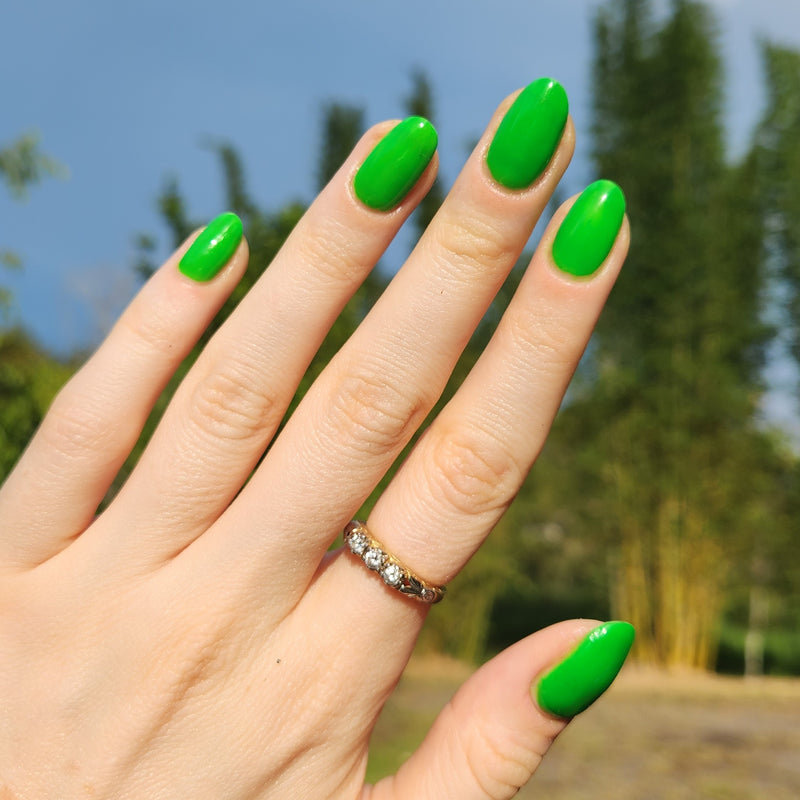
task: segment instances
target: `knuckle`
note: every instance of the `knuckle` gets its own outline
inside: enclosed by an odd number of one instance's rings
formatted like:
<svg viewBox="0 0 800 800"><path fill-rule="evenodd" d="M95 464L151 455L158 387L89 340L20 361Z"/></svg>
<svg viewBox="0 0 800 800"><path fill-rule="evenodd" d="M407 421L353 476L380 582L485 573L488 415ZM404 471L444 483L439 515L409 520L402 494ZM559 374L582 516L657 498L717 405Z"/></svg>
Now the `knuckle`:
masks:
<svg viewBox="0 0 800 800"><path fill-rule="evenodd" d="M329 217L319 217L308 223L308 228L302 236L296 237L294 255L299 262L312 266L315 273L321 278L330 280L334 284L349 284L360 276L369 263L360 256L359 248L361 239L353 236L353 231L341 222Z"/></svg>
<svg viewBox="0 0 800 800"><path fill-rule="evenodd" d="M80 457L84 453L94 453L104 447L112 431L112 427L96 406L92 404L77 402L72 397L69 383L55 398L42 426L42 433L52 451L59 453L70 458Z"/></svg>
<svg viewBox="0 0 800 800"><path fill-rule="evenodd" d="M372 452L389 450L405 443L424 417L426 406L425 400L410 388L402 389L379 377L379 372L367 372L362 370L345 376L338 384L332 402L332 420L334 435L339 436L343 430L359 450Z"/></svg>
<svg viewBox="0 0 800 800"><path fill-rule="evenodd" d="M266 388L256 371L241 364L233 363L213 370L200 381L195 388L189 406L189 420L198 430L214 440L239 441L258 436L275 424L282 411L282 406L277 397Z"/></svg>
<svg viewBox="0 0 800 800"><path fill-rule="evenodd" d="M119 322L122 333L134 349L143 350L146 354L154 352L163 355L173 355L176 350L176 331L177 321L174 317L174 308L162 304L150 303L146 309L141 309L135 304L121 318Z"/></svg>
<svg viewBox="0 0 800 800"><path fill-rule="evenodd" d="M534 363L541 372L557 374L563 372L565 368L573 369L582 352L582 347L576 344L574 332L567 319L543 318L532 313L523 312L509 315L506 333L512 352L520 353L526 362Z"/></svg>
<svg viewBox="0 0 800 800"><path fill-rule="evenodd" d="M507 242L501 231L488 219L479 215L461 215L446 218L434 228L436 235L434 252L438 252L438 260L453 268L471 273L478 270L482 273L506 266L510 257L510 253Z"/></svg>
<svg viewBox="0 0 800 800"><path fill-rule="evenodd" d="M458 513L470 515L494 512L507 506L516 494L524 477L524 471L512 456L508 448L493 434L474 428L463 427L443 433L433 445L429 465L429 479L434 493Z"/></svg>

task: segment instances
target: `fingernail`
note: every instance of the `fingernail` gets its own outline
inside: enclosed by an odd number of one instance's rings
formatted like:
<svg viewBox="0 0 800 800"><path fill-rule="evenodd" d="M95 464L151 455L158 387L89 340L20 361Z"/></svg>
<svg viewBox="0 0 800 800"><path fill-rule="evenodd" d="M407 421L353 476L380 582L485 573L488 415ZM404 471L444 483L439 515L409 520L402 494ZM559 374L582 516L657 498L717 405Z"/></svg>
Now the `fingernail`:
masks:
<svg viewBox="0 0 800 800"><path fill-rule="evenodd" d="M617 237L625 212L625 197L619 186L609 180L599 180L588 186L573 205L558 230L552 248L553 260L560 269L575 276L588 276L595 272L606 259Z"/></svg>
<svg viewBox="0 0 800 800"><path fill-rule="evenodd" d="M428 165L437 147L438 137L435 129L429 121L421 117L412 116L399 123L383 137L367 157L355 176L354 189L359 200L370 208L385 211L397 206L416 183Z"/></svg>
<svg viewBox="0 0 800 800"><path fill-rule="evenodd" d="M496 132L487 154L487 165L494 179L507 188L519 189L528 187L540 176L550 161L561 139L568 116L568 98L562 85L551 78L541 78L528 85L518 96L503 118Z"/></svg>
<svg viewBox="0 0 800 800"><path fill-rule="evenodd" d="M538 705L545 711L559 717L571 717L585 710L607 690L620 670L631 648L635 635L634 627L627 622L611 621L599 626L590 632L570 655L539 680L535 693Z"/></svg>
<svg viewBox="0 0 800 800"><path fill-rule="evenodd" d="M179 262L179 269L183 274L196 281L210 281L227 264L241 242L243 231L241 219L234 213L226 212L213 219L198 236Z"/></svg>

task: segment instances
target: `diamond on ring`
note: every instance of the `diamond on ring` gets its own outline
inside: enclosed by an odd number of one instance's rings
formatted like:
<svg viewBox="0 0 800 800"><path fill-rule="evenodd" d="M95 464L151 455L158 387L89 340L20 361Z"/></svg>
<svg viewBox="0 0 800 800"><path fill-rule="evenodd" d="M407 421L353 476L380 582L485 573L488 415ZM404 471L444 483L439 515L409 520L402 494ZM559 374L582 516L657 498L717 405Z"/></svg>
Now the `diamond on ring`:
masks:
<svg viewBox="0 0 800 800"><path fill-rule="evenodd" d="M388 563L381 572L382 577L385 583L393 588L398 586L402 581L404 577L404 572L401 566L395 563Z"/></svg>
<svg viewBox="0 0 800 800"><path fill-rule="evenodd" d="M372 570L379 570L382 566L386 558L386 554L381 549L374 547L370 547L363 555L363 560L367 567Z"/></svg>
<svg viewBox="0 0 800 800"><path fill-rule="evenodd" d="M348 547L354 554L362 556L369 546L369 539L363 532L355 532L348 540Z"/></svg>
<svg viewBox="0 0 800 800"><path fill-rule="evenodd" d="M348 549L361 560L368 569L378 572L387 586L426 604L438 603L444 596L447 587L429 585L405 567L394 557L387 552L380 543L371 536L364 523L353 519L344 529L344 541Z"/></svg>

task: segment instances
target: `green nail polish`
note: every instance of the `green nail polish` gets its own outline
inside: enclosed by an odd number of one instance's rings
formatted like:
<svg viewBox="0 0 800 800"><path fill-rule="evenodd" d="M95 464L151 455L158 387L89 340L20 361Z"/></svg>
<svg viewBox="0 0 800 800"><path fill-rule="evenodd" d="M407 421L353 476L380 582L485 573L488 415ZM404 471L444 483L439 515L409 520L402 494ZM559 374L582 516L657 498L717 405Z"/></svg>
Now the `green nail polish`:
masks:
<svg viewBox="0 0 800 800"><path fill-rule="evenodd" d="M438 137L435 129L429 121L421 117L412 116L399 123L381 139L364 161L354 178L354 189L357 196L366 206L377 210L386 211L398 205L416 183L428 165L437 147Z"/></svg>
<svg viewBox="0 0 800 800"><path fill-rule="evenodd" d="M561 139L568 116L568 100L564 88L554 79L542 78L528 85L518 96L503 118L496 132L487 154L487 165L494 179L507 188L520 189L530 186L542 173L550 161Z"/></svg>
<svg viewBox="0 0 800 800"><path fill-rule="evenodd" d="M627 622L613 621L599 626L589 633L571 654L541 679L536 690L536 698L539 706L548 713L565 718L574 716L589 707L611 684L621 668L631 648L635 635L634 627Z"/></svg>
<svg viewBox="0 0 800 800"><path fill-rule="evenodd" d="M613 181L599 180L587 187L573 205L559 228L552 247L553 260L560 269L575 276L589 276L597 270L609 254L618 234L625 212L625 199L622 191Z"/></svg>
<svg viewBox="0 0 800 800"><path fill-rule="evenodd" d="M220 215L210 222L194 241L182 258L179 264L180 271L191 279L202 282L210 280L227 264L241 242L243 231L241 219L235 214L228 212Z"/></svg>

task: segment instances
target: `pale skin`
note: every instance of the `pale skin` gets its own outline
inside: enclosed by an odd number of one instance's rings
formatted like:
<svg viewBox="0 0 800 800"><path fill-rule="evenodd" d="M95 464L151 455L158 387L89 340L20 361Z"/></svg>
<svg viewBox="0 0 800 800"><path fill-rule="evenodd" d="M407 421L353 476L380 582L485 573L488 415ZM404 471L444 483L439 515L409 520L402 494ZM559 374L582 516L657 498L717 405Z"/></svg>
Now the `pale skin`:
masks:
<svg viewBox="0 0 800 800"><path fill-rule="evenodd" d="M274 262L209 344L179 389L135 472L100 517L95 511L136 439L156 397L242 275L248 258L246 241L214 280L197 284L177 271L180 250L148 281L98 351L64 388L0 496L0 798L192 798L196 800L289 798L502 800L525 784L566 722L541 711L530 694L531 685L598 623L577 619L536 633L491 660L466 683L440 716L424 743L395 776L364 786L369 736L380 710L401 675L429 608L389 589L348 552L325 553L427 416L468 338L516 260L571 158L575 140L571 121L545 174L527 191L509 191L494 183L485 165L485 150L513 95L501 105L433 223L378 303L313 386L276 440L274 436L301 377L334 319L432 183L436 158L400 206L386 214L365 208L352 193L352 175L392 122L371 129L304 217ZM505 316L476 367L419 442L368 517L369 530L398 558L430 583L445 584L459 572L506 510L542 447L556 411L628 250L627 220L603 266L589 279L573 279L552 264L550 245L571 201L556 213Z"/></svg>

